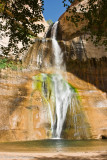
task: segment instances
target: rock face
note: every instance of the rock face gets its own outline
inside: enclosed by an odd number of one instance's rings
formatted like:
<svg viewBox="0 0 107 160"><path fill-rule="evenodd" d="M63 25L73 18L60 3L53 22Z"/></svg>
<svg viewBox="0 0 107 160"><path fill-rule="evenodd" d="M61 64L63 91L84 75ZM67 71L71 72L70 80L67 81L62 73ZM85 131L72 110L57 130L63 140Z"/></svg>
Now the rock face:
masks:
<svg viewBox="0 0 107 160"><path fill-rule="evenodd" d="M91 40L86 41L89 37L90 36L86 34L80 29L86 25L86 21L80 22L78 23L78 27L75 26L72 22L67 20L66 17L66 16L70 16L74 13L65 12L59 19L59 23L57 33L57 38L59 41L63 41L61 44L62 50L65 50L66 63L67 63L67 70L70 72L74 73L74 74L79 76L79 78L83 79L86 81L88 81L96 86L106 92L107 92L107 81L105 77L106 77L107 67L106 63L107 59L107 52L103 46L98 46L96 47L91 41ZM79 8L79 4L76 0L71 7L74 6L77 8L77 13L78 13L80 17L82 13L81 13ZM84 77L82 74L80 77L80 71L76 71L80 69L79 68L80 66L81 72L85 72L84 74L89 76L89 80L84 79ZM81 3L81 4L86 6L87 4L87 0L83 0ZM103 78L103 80L102 81L101 79L101 74ZM63 42L65 45L65 49L64 48ZM95 82L96 80L96 76L97 78L97 82ZM103 83L104 84L101 84L101 80ZM84 71L81 70L83 69Z"/></svg>
<svg viewBox="0 0 107 160"><path fill-rule="evenodd" d="M51 38L46 40L37 40L27 54L24 62L23 63L23 70L21 71L1 70L0 77L0 137L0 141L14 141L42 139L51 138L51 127L49 111L48 105L43 103L43 96L40 91L41 90L31 88L34 82L33 77L41 73L55 74L56 70L52 67L54 63L54 56L52 52L52 42ZM107 114L106 116L107 108L107 104L106 93L107 89L106 82L107 65L106 61L106 57L102 57L99 53L99 58L94 55L90 55L90 52L86 53L86 48L80 43L80 39L76 38L75 41L59 41L59 44L64 54L64 59L66 64L67 72L62 72L63 77L66 77L66 80L77 90L79 95L82 108L82 111L84 115L85 123L87 126L88 131L87 138L97 139L98 138L107 138ZM75 139L75 137L71 136L74 132L73 125L69 123L71 117L68 111L66 121L65 121L63 130L62 137L68 139ZM78 43L81 44L79 48L75 47L78 46ZM86 138L84 135L82 138ZM46 90L46 84L45 87Z"/></svg>
<svg viewBox="0 0 107 160"><path fill-rule="evenodd" d="M80 78L88 82L93 84L100 89L106 92L107 92L106 72L107 72L106 67L107 69L106 59L107 61L107 55L105 49L101 47L96 47L89 41L87 42L83 36L79 37L76 37L75 39L67 41L62 41L64 40L58 41L58 42L63 52L64 56L64 60L66 63L66 67L68 72L70 72L74 74ZM45 70L45 68L51 68L54 63L54 55L52 52L52 41L51 39L48 39L44 40L37 40L36 42L29 51L24 60L25 66L30 68L31 69L40 69L40 68ZM89 76L88 77L88 78L85 77Z"/></svg>
<svg viewBox="0 0 107 160"><path fill-rule="evenodd" d="M106 135L103 137L107 137L107 132L106 123L105 111L107 110L107 101L106 97L107 91L107 78L106 80L107 74L107 53L104 48L105 47L97 46L96 48L90 40L86 41L88 35L83 35L85 34L81 31L82 27L84 27L86 22L79 22L78 27L77 27L70 21L66 21L66 16L70 16L73 14L71 13L65 12L59 19L58 35L56 39L64 41L65 47L65 54L67 67L67 71L71 73L75 76L82 80L89 85L89 88L85 89L85 85L78 84L81 89L80 90L85 93L81 93L85 95L82 98L82 102L84 103L85 111L89 120L89 123L91 128L91 132L94 136L97 132L99 136L96 137L101 137L101 135ZM79 8L78 3L74 3L75 7L77 7L77 12L78 10L80 17L81 15ZM103 95L105 95L105 101L102 96L98 96L98 94ZM85 6L87 3L87 1L83 1L82 2ZM64 49L63 45L63 41L61 45L63 50ZM101 119L103 119L103 123L101 125ZM97 122L95 117L97 117L98 123ZM83 89L80 87L84 86ZM97 89L92 89L94 87ZM101 105L102 107L99 106ZM105 118L102 117L104 116ZM102 125L103 127L100 126Z"/></svg>
<svg viewBox="0 0 107 160"><path fill-rule="evenodd" d="M75 25L71 20L67 20L67 17L71 17L73 15L72 10L70 13L66 11L66 12L62 14L64 15L61 15L58 21L59 21L58 32L58 37L57 37L58 39L67 40L67 41L72 39L84 33L82 32L84 31L81 31L84 26L85 26L87 22L85 20L83 21L78 22L78 27L75 26ZM79 9L80 8L78 2L79 4L78 0L76 2L75 0L72 6L71 4L71 10L72 8L72 7L76 7L77 11L77 13L81 18L82 14ZM85 5L87 2L87 0L83 0L81 3L81 5Z"/></svg>
<svg viewBox="0 0 107 160"><path fill-rule="evenodd" d="M48 132L47 134L48 122L48 112L47 107L44 107L41 102L41 96L38 90L33 95L32 83L33 81L31 77L39 72L36 72L32 74L28 74L18 71L20 72L11 71L7 70L9 71L2 71L0 75L0 125L0 141L15 141L28 140L43 139L49 137Z"/></svg>
<svg viewBox="0 0 107 160"><path fill-rule="evenodd" d="M33 76L37 75L41 72L35 71L30 72L22 71L24 72L18 71L13 71L8 70L6 71L1 71L0 86L0 142L7 141L14 141L31 140L51 138L51 127L49 109L47 103L44 103L43 96L39 90L34 90L32 87L34 81ZM106 116L107 107L106 109L107 104L106 93L100 90L90 83L83 80L74 74L69 72L70 73L63 73L63 77L66 74L68 82L77 89L79 95L82 108L82 111L84 115L85 126L88 130L87 131L87 138L90 138L95 139L100 138L107 137L107 114ZM72 136L74 132L74 126L70 125L70 121L71 117L68 111L67 118L65 122L62 134L62 137L66 139L76 139ZM55 71L51 69L47 70L45 68L45 72L41 70L42 73L55 73ZM89 80L89 74L86 74L82 68L81 74L85 77L86 76ZM84 135L82 139L86 138ZM79 72L78 68L75 69Z"/></svg>

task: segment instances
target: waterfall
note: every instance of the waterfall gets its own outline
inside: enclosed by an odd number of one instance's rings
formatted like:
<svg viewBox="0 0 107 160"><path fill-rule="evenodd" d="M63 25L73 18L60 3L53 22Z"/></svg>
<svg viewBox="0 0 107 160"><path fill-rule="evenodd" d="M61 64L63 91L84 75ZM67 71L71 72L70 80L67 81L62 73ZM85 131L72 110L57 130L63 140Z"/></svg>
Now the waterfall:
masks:
<svg viewBox="0 0 107 160"><path fill-rule="evenodd" d="M56 22L53 26L51 32L52 46L52 50L54 57L54 63L53 68L55 69L55 73L53 74L47 74L43 73L37 76L35 76L34 85L33 85L35 90L40 90L41 93L43 98L43 102L46 106L47 105L49 112L48 112L50 119L51 124L51 128L52 138L61 138L63 129L64 129L64 125L67 119L67 115L71 115L69 116L70 118L69 123L70 123L68 128L73 128L73 136L79 138L80 138L80 134L84 132L84 138L85 136L85 125L83 121L83 117L80 105L78 98L78 95L75 89L65 80L61 74L61 71L66 69L63 58L63 53L56 39L57 30L58 22ZM40 57L38 55L38 63L42 62L41 61ZM72 120L71 118L72 116Z"/></svg>
<svg viewBox="0 0 107 160"><path fill-rule="evenodd" d="M59 74L61 73L56 71L57 74L58 72L58 75L52 77L52 79L54 86L55 102L55 116L53 121L52 117L52 113L50 113L51 121L52 127L51 125L52 130L53 134L52 132L53 138L59 138L61 137L61 133L63 128L64 121L65 121L68 108L70 106L71 102L72 91L71 90L68 84L63 82L63 77ZM52 43L52 50L55 57L55 60L54 67L59 70L64 68L63 65L64 65L63 60L63 52L62 52L60 47L56 39L57 30L58 22L58 21L53 25L51 33Z"/></svg>
<svg viewBox="0 0 107 160"><path fill-rule="evenodd" d="M60 74L57 76L53 77L54 86L55 92L55 96L56 104L55 102L56 110L56 114L55 112L56 117L56 121L53 127L53 137L60 138L63 126L65 120L68 107L71 103L71 91L68 85L69 84L65 84L65 87L64 85L62 76ZM62 65L64 65L63 60L63 52L62 52L60 47L56 39L57 30L58 22L58 21L53 25L51 33L52 43L52 50L54 54L55 58L55 68L58 69L62 69L66 66L63 67Z"/></svg>

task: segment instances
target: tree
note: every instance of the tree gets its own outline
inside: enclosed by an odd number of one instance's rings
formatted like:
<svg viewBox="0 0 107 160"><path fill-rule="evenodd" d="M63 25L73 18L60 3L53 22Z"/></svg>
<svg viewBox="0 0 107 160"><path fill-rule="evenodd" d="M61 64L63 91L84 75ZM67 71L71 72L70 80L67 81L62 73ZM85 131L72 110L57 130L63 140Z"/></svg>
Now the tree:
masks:
<svg viewBox="0 0 107 160"><path fill-rule="evenodd" d="M38 33L44 31L44 27L43 24L38 24L37 22L42 20L43 2L42 0L0 0L0 22L1 20L0 27L0 31L3 37L4 32L6 36L9 36L9 42L7 47L2 46L3 52L6 54L11 51L12 52L18 53L19 52L19 48L18 46L19 42L21 42L21 46L20 51L22 51L28 48L29 46L29 44L33 43L32 37L36 37Z"/></svg>
<svg viewBox="0 0 107 160"><path fill-rule="evenodd" d="M89 34L91 39L95 45L104 45L107 50L107 0L88 0L86 4L81 3L85 0L63 0L64 5L69 13L74 13L71 16L67 17L66 16L67 20L71 20L78 28L78 23L82 21L84 21L86 24L84 28L82 28L82 30ZM73 5L68 5L68 3L69 2ZM77 4L79 9L78 11L77 7Z"/></svg>

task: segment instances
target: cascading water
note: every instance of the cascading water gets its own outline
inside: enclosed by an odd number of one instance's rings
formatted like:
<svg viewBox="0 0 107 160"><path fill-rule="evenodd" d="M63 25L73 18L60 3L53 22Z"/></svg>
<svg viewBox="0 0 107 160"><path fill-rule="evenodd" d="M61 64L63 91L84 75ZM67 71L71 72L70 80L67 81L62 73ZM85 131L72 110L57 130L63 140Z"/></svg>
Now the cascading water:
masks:
<svg viewBox="0 0 107 160"><path fill-rule="evenodd" d="M68 84L63 82L63 79L61 75L57 75L59 76L54 76L53 79L54 84L55 96L55 101L56 111L55 116L56 114L56 119L55 119L56 121L53 127L54 128L53 132L54 130L53 136L59 138L61 137L61 134L63 126L66 116L68 107L70 106L71 102L71 97L73 93L70 89L69 85Z"/></svg>
<svg viewBox="0 0 107 160"><path fill-rule="evenodd" d="M61 74L62 71L65 71L66 68L64 62L63 57L63 53L56 39L56 37L58 22L57 22L53 25L51 33L52 43L52 51L55 59L53 67L54 69L54 74L39 74L39 75L34 77L34 85L33 83L34 89L38 90L42 93L43 101L43 102L47 104L49 111L49 115L51 123L51 126L52 138L61 138L61 136L64 126L65 122L67 118L68 111L70 111L71 115L70 116L72 115L72 119L68 127L69 128L73 128L73 132L74 136L80 138L80 135L81 131L85 133L82 134L86 136L85 125L83 121L81 109L78 98L78 95L74 88L70 86L70 84L65 80Z"/></svg>
<svg viewBox="0 0 107 160"><path fill-rule="evenodd" d="M65 120L68 107L71 103L71 96L72 94L69 86L66 82L64 85L63 80L63 79L61 75L60 76L60 72L58 72L59 74L58 76L54 76L53 78L55 94L55 104L56 110L55 114L56 116L53 128L53 136L55 137L60 138L63 126ZM57 31L58 21L53 25L51 33L52 43L52 48L55 58L55 68L59 69L63 69L66 67L64 66L63 68L64 63L63 62L63 52L62 52L60 47L56 39L56 35Z"/></svg>
<svg viewBox="0 0 107 160"><path fill-rule="evenodd" d="M52 50L55 57L55 68L60 69L64 68L62 69L64 69L65 65L64 67L63 58L63 52L62 52L60 47L56 39L56 35L57 31L58 21L53 25L51 33L52 43Z"/></svg>

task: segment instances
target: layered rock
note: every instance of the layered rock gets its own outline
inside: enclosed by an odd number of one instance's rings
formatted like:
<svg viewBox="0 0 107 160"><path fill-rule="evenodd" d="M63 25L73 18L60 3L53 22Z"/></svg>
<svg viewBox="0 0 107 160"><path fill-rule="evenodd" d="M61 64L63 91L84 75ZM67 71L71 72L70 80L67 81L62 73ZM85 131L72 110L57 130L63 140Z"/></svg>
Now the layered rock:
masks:
<svg viewBox="0 0 107 160"><path fill-rule="evenodd" d="M0 87L0 95L1 103L0 101L1 114L0 133L1 137L0 141L9 141L28 140L43 139L51 137L51 126L50 121L49 110L48 105L43 103L43 96L40 90L35 90L31 87L34 81L32 78L40 73L44 73L55 74L56 70L53 68L54 60L54 56L52 52L52 42L51 38L46 40L37 40L36 42L29 51L23 63L23 68L24 66L23 72L19 71L2 70L1 72ZM106 90L107 89L106 82L106 70L107 66L106 62L106 58L101 57L101 54L99 54L99 60L94 54L90 55L90 52L86 52L86 49L82 43L82 41L79 37L74 40L68 41L59 41L59 44L63 52L64 56L64 60L66 64L67 72L63 72L61 73L72 86L77 90L79 95L82 108L85 118L85 123L87 123L88 129L88 138L102 138L107 137L107 127L106 114L107 107ZM64 128L62 133L62 137L68 139L75 139L75 137L71 136L73 133L73 127L69 122L71 117L68 111L66 122L65 120ZM79 48L76 46L80 45ZM82 137L83 139L86 137Z"/></svg>
<svg viewBox="0 0 107 160"><path fill-rule="evenodd" d="M31 74L27 74L23 72L17 72L9 70L7 72L6 70L1 72L0 85L0 141L14 141L31 140L48 138L50 134L46 132L49 130L45 128L49 128L48 125L49 124L48 117L48 111L47 107L44 107L41 101L41 96L38 90L32 96L33 91L32 86L33 79L32 81L32 76L38 73L38 72L33 73Z"/></svg>

